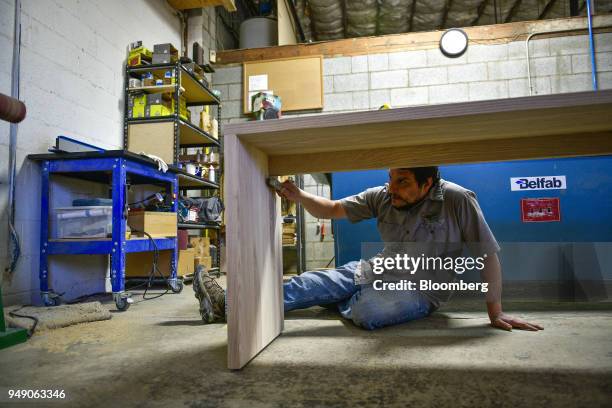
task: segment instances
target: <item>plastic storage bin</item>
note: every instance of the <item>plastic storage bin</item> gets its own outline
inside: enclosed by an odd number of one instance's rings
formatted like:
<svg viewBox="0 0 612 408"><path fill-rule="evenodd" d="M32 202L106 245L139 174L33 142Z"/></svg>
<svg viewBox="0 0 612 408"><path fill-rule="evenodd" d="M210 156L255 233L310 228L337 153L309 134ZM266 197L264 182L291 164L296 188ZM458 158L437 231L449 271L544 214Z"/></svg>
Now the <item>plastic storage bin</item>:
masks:
<svg viewBox="0 0 612 408"><path fill-rule="evenodd" d="M112 206L80 206L78 207L71 207L55 208L54 213L55 228L52 236L57 239L75 239L106 238L112 236Z"/></svg>

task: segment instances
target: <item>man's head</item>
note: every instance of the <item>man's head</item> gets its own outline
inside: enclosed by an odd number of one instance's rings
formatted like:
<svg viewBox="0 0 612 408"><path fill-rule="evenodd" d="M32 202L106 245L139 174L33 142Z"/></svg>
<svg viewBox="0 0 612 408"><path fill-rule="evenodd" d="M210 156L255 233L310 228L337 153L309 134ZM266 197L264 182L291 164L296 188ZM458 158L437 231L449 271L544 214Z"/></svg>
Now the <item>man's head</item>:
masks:
<svg viewBox="0 0 612 408"><path fill-rule="evenodd" d="M431 167L407 168L395 168L389 170L389 191L391 195L392 202L392 206L399 208L413 205L423 199L428 193L432 185L438 181L439 177L439 171L437 166Z"/></svg>

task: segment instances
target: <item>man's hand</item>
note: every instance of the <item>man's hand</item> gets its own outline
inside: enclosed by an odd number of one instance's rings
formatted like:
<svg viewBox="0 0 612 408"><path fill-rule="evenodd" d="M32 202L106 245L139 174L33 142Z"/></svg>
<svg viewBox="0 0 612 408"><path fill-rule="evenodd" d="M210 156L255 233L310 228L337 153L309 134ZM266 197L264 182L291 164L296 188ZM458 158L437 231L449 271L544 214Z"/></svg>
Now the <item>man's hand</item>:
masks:
<svg viewBox="0 0 612 408"><path fill-rule="evenodd" d="M502 313L493 316L490 316L491 326L505 330L510 331L514 328L530 331L537 331L545 329L538 324L532 323L527 322L519 318L512 317Z"/></svg>
<svg viewBox="0 0 612 408"><path fill-rule="evenodd" d="M277 192L280 196L294 202L298 202L302 195L302 191L297 187L293 181L287 180L282 182L280 191Z"/></svg>

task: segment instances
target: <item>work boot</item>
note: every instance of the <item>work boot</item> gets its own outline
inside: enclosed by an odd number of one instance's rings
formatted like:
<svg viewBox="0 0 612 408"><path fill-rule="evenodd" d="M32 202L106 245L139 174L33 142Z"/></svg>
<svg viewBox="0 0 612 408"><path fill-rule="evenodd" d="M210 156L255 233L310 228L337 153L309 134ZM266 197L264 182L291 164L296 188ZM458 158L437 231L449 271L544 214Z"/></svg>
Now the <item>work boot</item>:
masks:
<svg viewBox="0 0 612 408"><path fill-rule="evenodd" d="M193 284L193 288L195 295L199 302L199 309L202 320L206 323L225 322L225 292L221 286L206 271L205 266L199 265L194 273Z"/></svg>

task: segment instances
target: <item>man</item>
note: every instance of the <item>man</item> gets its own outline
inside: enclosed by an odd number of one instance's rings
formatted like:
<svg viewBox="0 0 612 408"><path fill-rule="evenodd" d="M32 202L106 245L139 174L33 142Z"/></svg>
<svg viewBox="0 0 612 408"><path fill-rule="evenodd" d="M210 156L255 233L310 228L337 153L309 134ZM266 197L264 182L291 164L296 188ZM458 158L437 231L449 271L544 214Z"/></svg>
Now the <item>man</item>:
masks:
<svg viewBox="0 0 612 408"><path fill-rule="evenodd" d="M440 264L431 271L421 265L410 273L392 266L388 271L388 276L378 280L376 267L382 264L381 260L409 254L415 261L421 255L423 262L427 258L458 260L463 245L469 247L472 256L481 262L481 277L487 285L486 298L487 310L492 327L508 330L515 328L533 331L543 330L542 326L503 314L501 302L501 268L497 254L499 246L485 220L474 193L458 185L440 179L438 167L398 168L389 170L389 183L384 186L371 188L357 195L334 201L307 193L288 181L284 182L279 195L299 203L315 218L332 219L346 218L353 223L376 217L378 229L385 246L384 251L366 261L352 262L334 269L307 272L292 278L284 283L284 311L320 305L336 304L342 316L353 321L356 325L370 330L426 317L450 297L449 291L418 287L416 280L425 278L437 284L448 284L457 280L458 270L444 270ZM200 302L200 310L205 321L224 320L225 294L212 278L197 272L193 287ZM382 282L413 282L410 290L381 290Z"/></svg>

